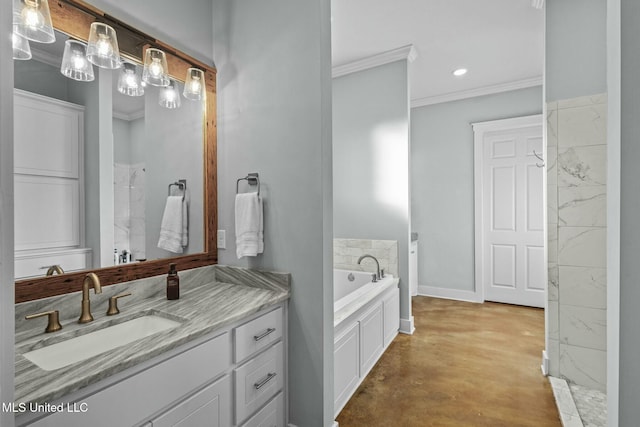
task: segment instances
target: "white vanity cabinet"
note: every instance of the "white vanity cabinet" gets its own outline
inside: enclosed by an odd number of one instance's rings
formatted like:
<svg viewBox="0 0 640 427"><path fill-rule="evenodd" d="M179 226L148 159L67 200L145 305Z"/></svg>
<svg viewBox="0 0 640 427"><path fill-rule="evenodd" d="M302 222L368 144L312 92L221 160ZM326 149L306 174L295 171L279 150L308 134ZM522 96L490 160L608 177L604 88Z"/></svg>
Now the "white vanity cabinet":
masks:
<svg viewBox="0 0 640 427"><path fill-rule="evenodd" d="M145 427L256 426L285 426L286 371L284 361L287 316L285 302L273 307L213 333L197 341L171 351L169 356L159 356L133 368L139 370L134 373L123 372L79 391L55 404L64 404L64 410L50 415L33 422L19 416L16 424L43 427L86 427L141 426ZM69 405L87 412L68 412Z"/></svg>

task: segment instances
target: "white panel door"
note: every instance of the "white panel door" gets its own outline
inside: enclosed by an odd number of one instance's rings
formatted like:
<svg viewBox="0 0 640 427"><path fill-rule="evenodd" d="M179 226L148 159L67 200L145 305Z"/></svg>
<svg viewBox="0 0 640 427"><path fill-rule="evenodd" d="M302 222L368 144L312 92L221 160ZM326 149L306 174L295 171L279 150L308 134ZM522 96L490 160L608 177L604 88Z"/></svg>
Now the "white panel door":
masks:
<svg viewBox="0 0 640 427"><path fill-rule="evenodd" d="M488 131L483 132L481 141L482 169L482 207L481 277L485 300L544 308L546 275L544 257L544 213L546 204L544 197L544 168L534 152L541 155L543 151L542 124L537 125Z"/></svg>

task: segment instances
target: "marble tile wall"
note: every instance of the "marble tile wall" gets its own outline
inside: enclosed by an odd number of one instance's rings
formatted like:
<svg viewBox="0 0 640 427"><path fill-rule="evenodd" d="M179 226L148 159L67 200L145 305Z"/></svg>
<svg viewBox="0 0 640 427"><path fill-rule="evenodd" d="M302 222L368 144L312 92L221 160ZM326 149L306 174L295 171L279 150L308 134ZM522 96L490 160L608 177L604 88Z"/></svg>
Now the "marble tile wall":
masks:
<svg viewBox="0 0 640 427"><path fill-rule="evenodd" d="M126 164L114 164L114 249L121 253L123 249L131 252L133 260L146 258L145 247L145 199L144 195L145 185L145 174L144 163L130 165Z"/></svg>
<svg viewBox="0 0 640 427"><path fill-rule="evenodd" d="M606 388L606 125L607 95L595 95L556 102L547 104L547 162L549 302L547 316L549 339L548 351L551 374L590 388L601 390Z"/></svg>
<svg viewBox="0 0 640 427"><path fill-rule="evenodd" d="M375 263L369 259L363 260L362 264L358 265L357 261L359 257L365 254L370 254L377 258L382 269L398 278L398 246L397 241L393 240L346 239L334 239L334 268L339 269L375 272Z"/></svg>

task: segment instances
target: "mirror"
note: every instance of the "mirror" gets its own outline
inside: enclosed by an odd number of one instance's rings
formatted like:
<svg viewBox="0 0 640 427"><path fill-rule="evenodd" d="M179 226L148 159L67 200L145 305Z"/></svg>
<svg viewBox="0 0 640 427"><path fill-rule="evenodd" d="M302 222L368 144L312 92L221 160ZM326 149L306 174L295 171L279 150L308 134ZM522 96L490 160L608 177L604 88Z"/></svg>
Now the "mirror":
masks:
<svg viewBox="0 0 640 427"><path fill-rule="evenodd" d="M140 63L144 47L160 47L168 52L170 74L180 92L187 68L193 66L205 70L206 101L192 101L182 98L180 109L166 109L158 103L161 88L147 86L142 97L127 96L116 91L120 70L108 70L94 67L96 79L92 82L77 82L62 75L59 70L66 33L78 39L79 23L86 23L86 38L90 23L97 18L67 1L51 17L58 32L54 46L33 43L34 58L28 61L15 61L16 121L20 119L19 108L25 108L25 130L16 130L16 277L30 277L16 282L16 303L79 290L86 270L96 271L104 285L166 273L169 262L177 262L179 270L216 263L217 259L214 235L216 229L215 170L215 70L150 38L140 42L141 33L128 34L122 23L108 22L117 29L122 54L132 63ZM65 157L59 153L76 153L68 135L72 118L62 126L62 145L57 148L53 130L45 136L35 137L39 128L29 121L33 99L46 102L36 108L47 109L47 100L70 108L70 112L51 111L66 118L80 112L79 117L79 164L76 169L64 163ZM186 198L188 208L188 232L178 248L160 249L158 244L165 206L169 195ZM32 164L54 172L49 183L37 190L44 178L40 174L35 181L25 166ZM48 267L57 263L65 270L65 274L43 277ZM48 209L33 209L34 199L44 206ZM64 168L53 167L60 159ZM20 138L36 143L21 143ZM126 36L137 38L132 43Z"/></svg>

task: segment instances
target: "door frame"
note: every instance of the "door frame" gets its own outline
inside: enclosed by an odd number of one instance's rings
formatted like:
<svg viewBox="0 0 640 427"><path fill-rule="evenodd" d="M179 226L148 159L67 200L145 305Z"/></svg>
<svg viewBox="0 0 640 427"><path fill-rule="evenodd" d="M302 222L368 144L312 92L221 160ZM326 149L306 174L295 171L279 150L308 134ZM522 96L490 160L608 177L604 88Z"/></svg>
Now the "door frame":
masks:
<svg viewBox="0 0 640 427"><path fill-rule="evenodd" d="M544 134L544 123L542 114L533 115L483 122L471 123L474 134L474 239L475 245L474 252L475 274L474 284L476 301L485 302L485 291L482 281L485 256L483 249L485 241L483 206L485 200L483 171L485 166L483 151L483 144L485 133L507 130L514 130L538 125L542 126L543 146L543 156L546 160L546 138ZM543 176L543 199L545 204L543 212L543 234L547 235L547 204L546 172ZM548 264L546 237L544 243L544 264ZM544 286L545 302L547 298L548 287ZM545 277L548 273L545 268Z"/></svg>

